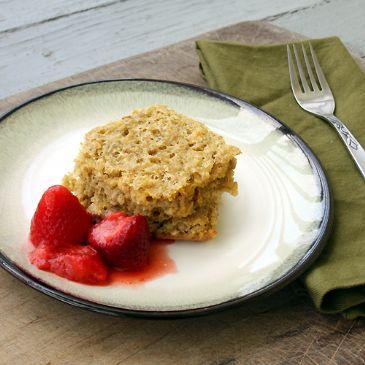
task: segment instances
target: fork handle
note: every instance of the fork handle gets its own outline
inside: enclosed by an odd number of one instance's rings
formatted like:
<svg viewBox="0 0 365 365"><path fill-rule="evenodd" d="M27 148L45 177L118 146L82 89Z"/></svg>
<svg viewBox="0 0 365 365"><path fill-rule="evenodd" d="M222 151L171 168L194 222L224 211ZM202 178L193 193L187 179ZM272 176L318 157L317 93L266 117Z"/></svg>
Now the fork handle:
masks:
<svg viewBox="0 0 365 365"><path fill-rule="evenodd" d="M335 128L339 134L341 138L345 144L355 163L363 177L365 180L365 151L364 149L357 140L342 122L335 116L331 114L322 116L331 123Z"/></svg>

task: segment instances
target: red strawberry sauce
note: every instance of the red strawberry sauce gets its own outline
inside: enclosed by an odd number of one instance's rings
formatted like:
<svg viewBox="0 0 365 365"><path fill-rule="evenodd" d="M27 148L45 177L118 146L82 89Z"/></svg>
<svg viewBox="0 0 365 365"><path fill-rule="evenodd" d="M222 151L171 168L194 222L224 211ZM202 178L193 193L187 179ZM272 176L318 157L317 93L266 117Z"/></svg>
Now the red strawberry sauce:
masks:
<svg viewBox="0 0 365 365"><path fill-rule="evenodd" d="M92 217L69 190L59 184L48 188L42 196L32 220L30 230L30 240L36 248L29 255L30 262L41 270L49 271L59 276L78 282L91 285L108 285L114 283L121 283L131 285L137 285L169 273L176 272L176 266L173 260L168 256L166 244L174 241L151 241L151 238L146 217L139 215L128 216L121 212L109 214L98 222L92 225Z"/></svg>
<svg viewBox="0 0 365 365"><path fill-rule="evenodd" d="M58 275L68 278L70 280L81 282L90 285L140 285L146 282L168 274L175 273L177 270L175 262L168 254L167 245L176 241L172 240L156 240L152 240L149 255L149 261L146 267L142 270L130 272L124 271L119 271L111 267L107 268L109 274L102 268L97 270L103 272L96 277L95 264L92 265L93 269L92 273L87 274L87 265L83 263L83 268L75 271L76 275L72 272L67 273L65 266L60 261L61 255L47 257L45 254L49 255L47 251L40 247L30 253L30 259L32 263L40 269L53 272ZM77 246L80 248L89 248L89 246Z"/></svg>
<svg viewBox="0 0 365 365"><path fill-rule="evenodd" d="M174 242L174 240L154 240L151 245L149 263L146 268L142 270L134 272L124 272L115 270L115 269L111 271L110 278L110 284L138 285L143 283L157 278L167 274L174 273L177 271L175 262L169 257L167 250L167 245Z"/></svg>

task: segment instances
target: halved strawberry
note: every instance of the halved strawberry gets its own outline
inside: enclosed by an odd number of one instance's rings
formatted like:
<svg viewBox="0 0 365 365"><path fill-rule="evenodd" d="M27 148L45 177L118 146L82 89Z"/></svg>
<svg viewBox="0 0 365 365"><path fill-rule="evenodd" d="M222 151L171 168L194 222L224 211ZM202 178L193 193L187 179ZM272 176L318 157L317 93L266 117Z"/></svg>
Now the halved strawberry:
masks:
<svg viewBox="0 0 365 365"><path fill-rule="evenodd" d="M31 263L40 269L51 272L55 274L73 281L88 284L105 284L108 278L108 269L100 257L99 253L93 248L89 246L84 246L71 244L67 244L62 247L54 247L43 244L40 244L30 255L30 259Z"/></svg>
<svg viewBox="0 0 365 365"><path fill-rule="evenodd" d="M85 242L89 230L92 224L92 217L80 203L77 198L66 187L59 185L55 185L46 190L39 202L35 213L32 219L30 231L30 240L36 246L42 243L54 246L59 246L65 243L73 243L77 244Z"/></svg>
<svg viewBox="0 0 365 365"><path fill-rule="evenodd" d="M106 217L100 222L93 226L88 236L88 240L91 245L98 250L108 263L120 270L127 271L137 271L142 269L147 266L148 262L150 245L150 235L146 218L141 215L136 215L128 217L123 213L112 213Z"/></svg>

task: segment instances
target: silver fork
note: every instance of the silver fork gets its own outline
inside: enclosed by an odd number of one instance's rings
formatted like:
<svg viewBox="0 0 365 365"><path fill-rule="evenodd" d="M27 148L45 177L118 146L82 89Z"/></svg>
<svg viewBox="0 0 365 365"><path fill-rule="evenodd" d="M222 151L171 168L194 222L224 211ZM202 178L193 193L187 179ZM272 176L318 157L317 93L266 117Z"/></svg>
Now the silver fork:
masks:
<svg viewBox="0 0 365 365"><path fill-rule="evenodd" d="M335 100L321 68L315 53L310 43L309 44L310 51L314 67L314 71L309 62L306 50L303 44L301 46L306 68L306 71L310 81L310 87L308 83L295 45L292 46L299 75L299 79L295 68L292 53L289 45L287 45L288 61L291 86L294 96L299 105L305 110L326 120L336 129L347 148L364 179L365 179L365 153L364 149L343 123L334 115L335 105ZM313 71L316 72L318 84L314 76Z"/></svg>

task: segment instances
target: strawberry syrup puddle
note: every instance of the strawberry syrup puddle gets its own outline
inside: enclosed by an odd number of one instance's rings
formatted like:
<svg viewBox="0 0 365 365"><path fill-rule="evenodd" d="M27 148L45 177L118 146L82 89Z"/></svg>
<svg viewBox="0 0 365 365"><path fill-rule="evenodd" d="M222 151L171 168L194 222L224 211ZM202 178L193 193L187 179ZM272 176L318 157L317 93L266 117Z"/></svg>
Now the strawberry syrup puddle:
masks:
<svg viewBox="0 0 365 365"><path fill-rule="evenodd" d="M177 272L176 262L169 256L167 246L175 242L175 240L155 239L151 243L149 257L149 264L142 270L132 272L122 271L118 271L117 269L109 267L109 273L107 281L103 284L89 283L84 282L83 284L95 286L124 285L135 286L140 285L168 274L172 274ZM32 261L34 250L29 253L29 260ZM42 260L43 264L47 264L46 259ZM42 268L46 271L52 272L52 270ZM88 246L79 246L83 248ZM32 245L30 241L28 245ZM57 275L54 271L53 273Z"/></svg>
<svg viewBox="0 0 365 365"><path fill-rule="evenodd" d="M127 285L140 285L147 282L168 274L176 273L177 270L175 262L168 254L167 245L176 242L173 240L153 240L151 244L149 263L145 269L134 272L124 272L115 270L111 270L110 279L107 285L116 285L120 284Z"/></svg>
<svg viewBox="0 0 365 365"><path fill-rule="evenodd" d="M147 218L139 214L128 216L123 212L113 212L98 220L90 215L74 194L62 185L55 185L48 188L43 194L41 198L31 221L29 238L34 247L33 251L29 253L29 262L41 270L47 271L69 280L89 285L110 285L114 284L135 285L144 283L170 273L176 272L176 263L169 257L166 245L174 240L151 240Z"/></svg>

